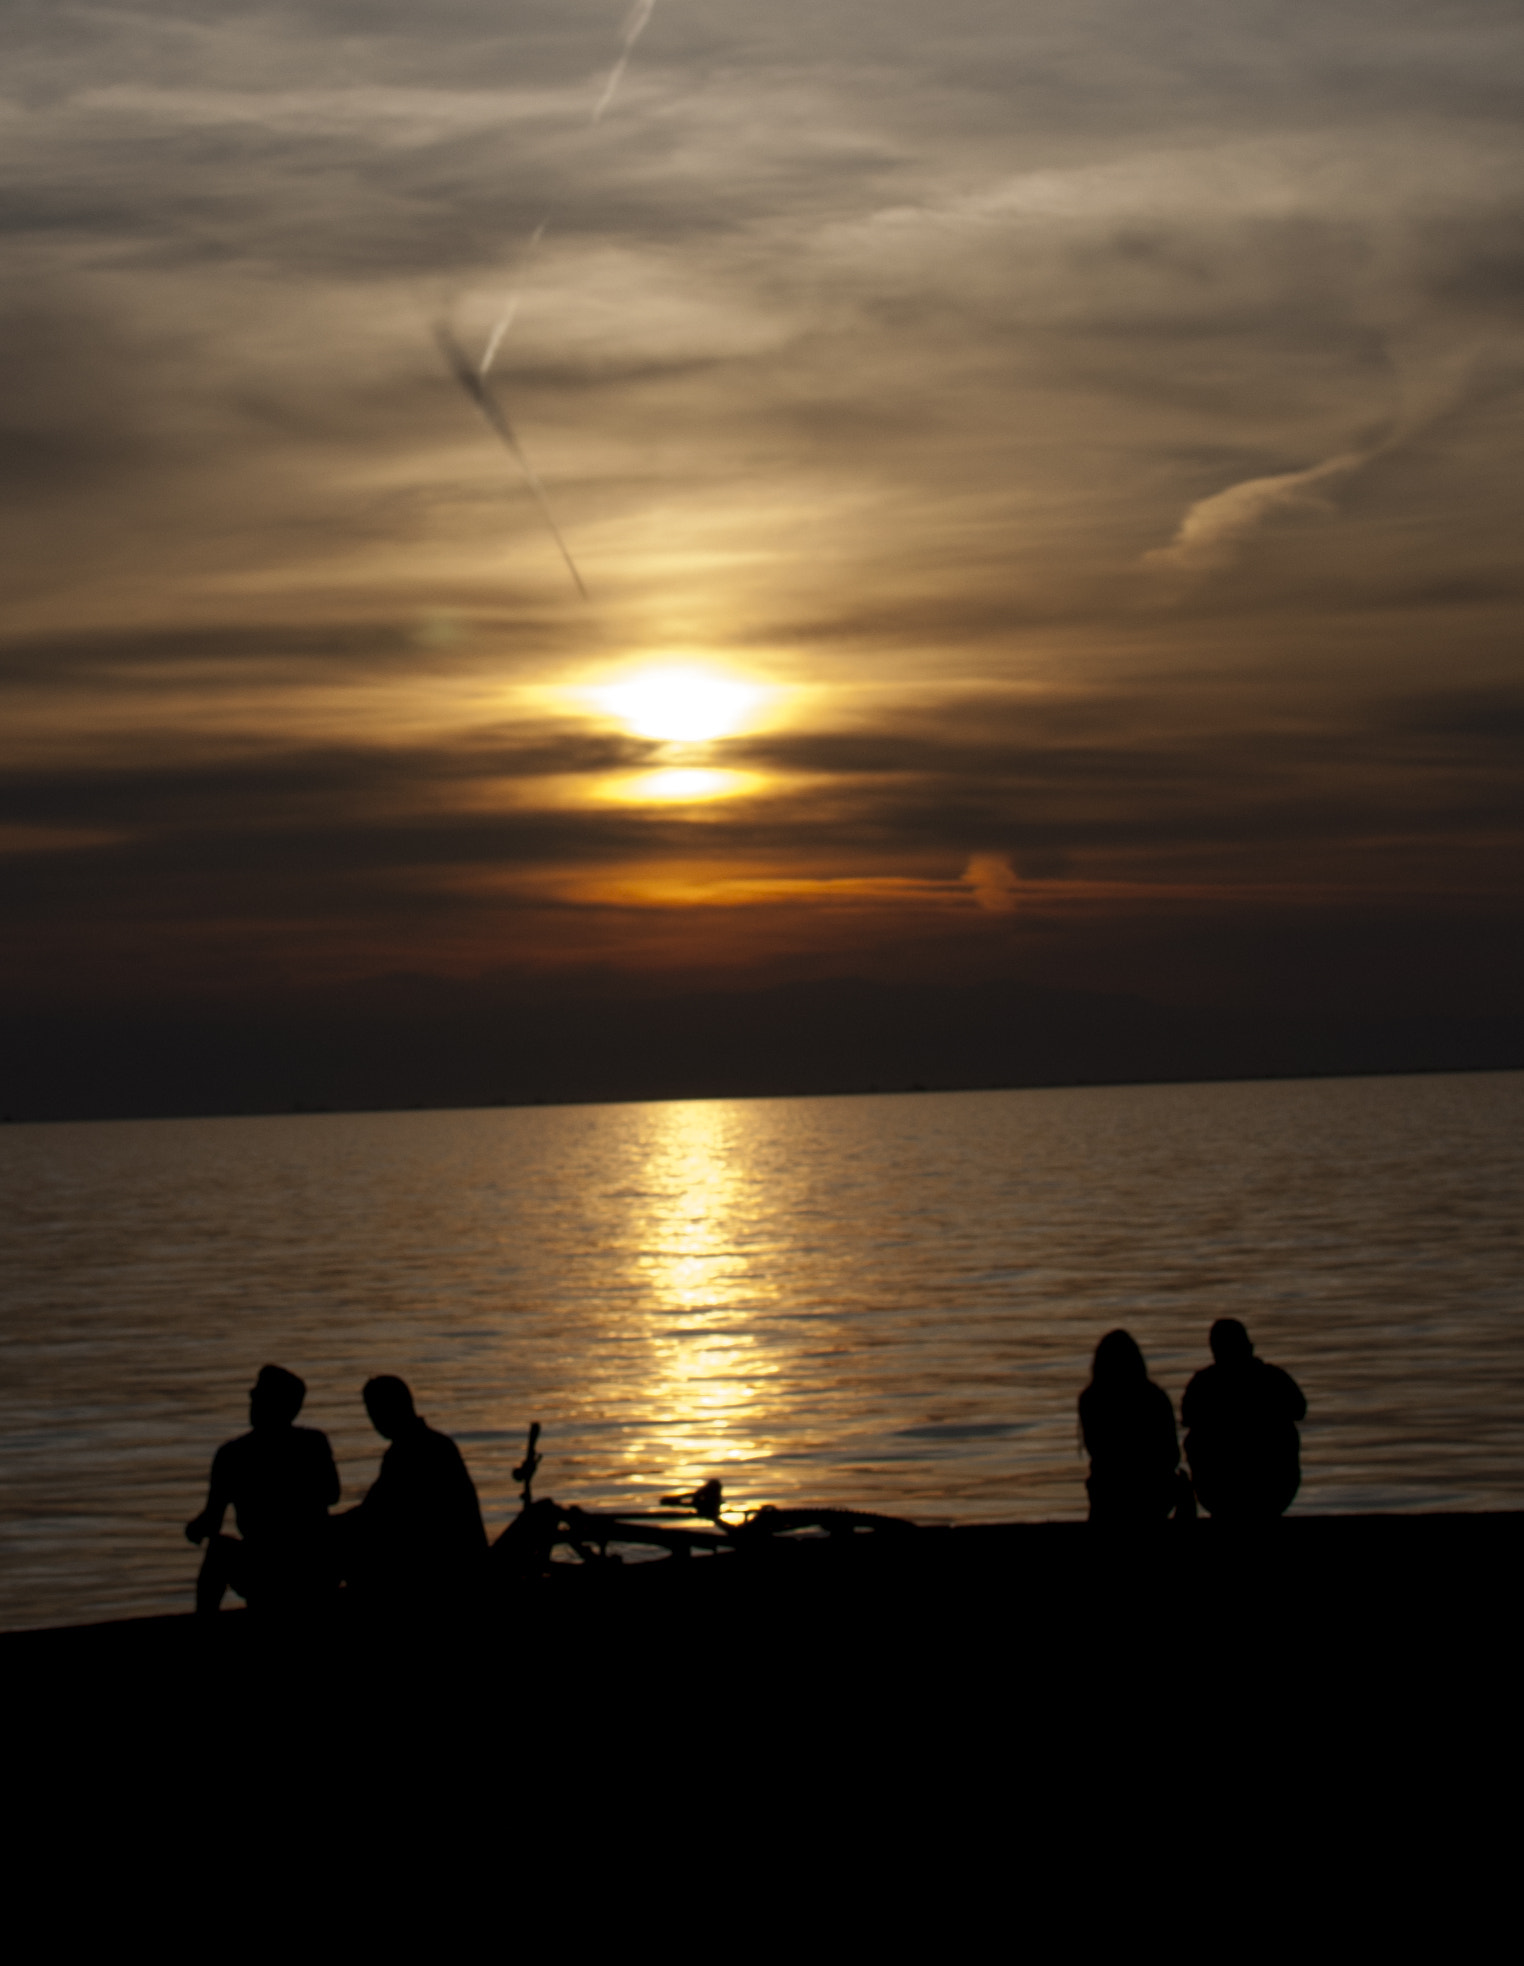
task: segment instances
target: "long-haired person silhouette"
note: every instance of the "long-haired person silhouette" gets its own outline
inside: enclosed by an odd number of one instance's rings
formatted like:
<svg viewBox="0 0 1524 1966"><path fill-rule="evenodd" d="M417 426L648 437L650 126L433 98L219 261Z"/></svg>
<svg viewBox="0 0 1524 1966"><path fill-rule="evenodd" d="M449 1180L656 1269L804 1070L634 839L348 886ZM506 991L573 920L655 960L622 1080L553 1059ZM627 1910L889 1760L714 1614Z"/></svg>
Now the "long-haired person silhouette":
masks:
<svg viewBox="0 0 1524 1966"><path fill-rule="evenodd" d="M305 1382L277 1365L263 1366L249 1395L250 1432L223 1445L214 1457L206 1506L184 1531L189 1542L208 1545L197 1585L197 1612L216 1613L229 1586L256 1608L308 1609L337 1587L327 1509L339 1499L340 1483L329 1443L322 1431L294 1426L305 1397ZM241 1538L220 1534L227 1507L233 1507Z"/></svg>
<svg viewBox="0 0 1524 1966"><path fill-rule="evenodd" d="M1149 1379L1145 1359L1131 1334L1118 1328L1101 1338L1094 1355L1091 1381L1079 1398L1079 1417L1084 1444L1092 1462L1086 1485L1090 1500L1090 1521L1104 1524L1140 1524L1165 1520L1179 1499L1179 1447L1170 1397Z"/></svg>

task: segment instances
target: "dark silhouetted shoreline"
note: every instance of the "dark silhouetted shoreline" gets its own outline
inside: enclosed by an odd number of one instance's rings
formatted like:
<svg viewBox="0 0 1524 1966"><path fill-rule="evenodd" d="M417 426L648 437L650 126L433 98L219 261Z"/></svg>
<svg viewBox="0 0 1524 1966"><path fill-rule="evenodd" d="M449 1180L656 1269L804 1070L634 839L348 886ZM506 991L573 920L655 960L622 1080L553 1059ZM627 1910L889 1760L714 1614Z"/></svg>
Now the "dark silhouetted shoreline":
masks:
<svg viewBox="0 0 1524 1966"><path fill-rule="evenodd" d="M295 1655L336 1642L362 1652L435 1637L497 1650L506 1635L519 1647L599 1646L669 1637L686 1650L703 1630L713 1642L748 1652L768 1628L800 1622L818 1638L873 1628L875 1654L890 1655L937 1632L945 1643L987 1642L992 1619L1028 1647L1072 1644L1071 1613L1082 1602L1124 1587L1137 1606L1170 1604L1172 1620L1207 1601L1291 1617L1320 1643L1363 1632L1402 1645L1478 1620L1493 1602L1512 1604L1515 1568L1524 1550L1524 1512L1293 1516L1246 1528L1203 1520L1116 1531L1080 1522L924 1526L898 1535L767 1539L754 1549L692 1559L583 1565L559 1562L471 1613L405 1623L366 1616L342 1601L334 1617L302 1624L230 1609L211 1621L187 1613L0 1633L0 1656L30 1675L63 1677L83 1672L103 1686L114 1675L173 1675L213 1656Z"/></svg>

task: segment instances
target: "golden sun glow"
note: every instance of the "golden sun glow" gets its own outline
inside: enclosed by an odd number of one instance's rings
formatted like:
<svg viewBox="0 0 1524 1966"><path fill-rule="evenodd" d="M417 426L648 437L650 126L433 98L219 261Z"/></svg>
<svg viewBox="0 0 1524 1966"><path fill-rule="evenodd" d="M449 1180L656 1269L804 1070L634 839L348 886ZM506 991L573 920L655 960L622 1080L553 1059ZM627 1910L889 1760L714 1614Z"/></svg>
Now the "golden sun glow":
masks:
<svg viewBox="0 0 1524 1966"><path fill-rule="evenodd" d="M745 795L757 791L764 782L760 774L727 770L672 768L639 773L623 774L603 779L598 783L596 795L601 800L622 804L668 803L673 804L704 802Z"/></svg>
<svg viewBox="0 0 1524 1966"><path fill-rule="evenodd" d="M673 743L702 743L736 734L753 725L776 692L762 684L699 665L677 665L635 672L585 692L599 707L622 723L633 735Z"/></svg>

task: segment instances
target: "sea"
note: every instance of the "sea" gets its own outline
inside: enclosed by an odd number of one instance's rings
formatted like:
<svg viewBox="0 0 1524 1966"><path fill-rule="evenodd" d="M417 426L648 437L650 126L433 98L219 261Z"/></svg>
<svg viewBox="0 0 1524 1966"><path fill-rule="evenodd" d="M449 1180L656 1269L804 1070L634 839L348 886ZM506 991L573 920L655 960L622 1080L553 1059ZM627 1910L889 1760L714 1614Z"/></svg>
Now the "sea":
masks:
<svg viewBox="0 0 1524 1966"><path fill-rule="evenodd" d="M729 1505L821 1504L892 1512L924 1522L1081 1518L1087 1505L1075 1407L1097 1339L1123 1325L1177 1405L1219 1315L1243 1319L1261 1355L1291 1371L1308 1398L1298 1512L1524 1508L1524 1073L6 1126L0 1140L0 1628L33 1627L188 1609L199 1555L184 1539L217 1444L245 1429L247 1388L267 1360L300 1373L309 1388L303 1420L331 1437L349 1505L361 1499L383 1452L359 1397L371 1374L400 1373L429 1421L460 1443L494 1534L518 1506L513 1474L532 1420L543 1425L538 1493L585 1505L645 1506L718 1477Z"/></svg>

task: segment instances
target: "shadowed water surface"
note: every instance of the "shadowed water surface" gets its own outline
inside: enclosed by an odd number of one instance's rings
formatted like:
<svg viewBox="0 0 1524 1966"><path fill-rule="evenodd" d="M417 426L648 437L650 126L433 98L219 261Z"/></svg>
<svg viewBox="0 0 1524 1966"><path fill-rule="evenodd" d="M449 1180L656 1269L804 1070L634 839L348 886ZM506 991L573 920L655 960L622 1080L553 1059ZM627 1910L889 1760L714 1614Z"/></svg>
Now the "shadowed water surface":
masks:
<svg viewBox="0 0 1524 1966"><path fill-rule="evenodd" d="M1524 1074L18 1127L0 1133L3 1388L0 1392L0 1626L186 1608L198 1555L181 1540L217 1443L244 1428L246 1386L266 1359L300 1372L310 1387L304 1421L330 1432L351 1503L374 1476L380 1449L357 1399L362 1380L384 1370L408 1378L427 1417L461 1442L494 1527L512 1507L511 1471L530 1418L545 1423L543 1489L564 1501L633 1503L717 1473L737 1501L848 1503L931 1519L1081 1516L1085 1503L1074 1408L1097 1337L1125 1323L1176 1403L1216 1316L1237 1315L1309 1395L1300 1510L1520 1507L1524 1502Z"/></svg>

